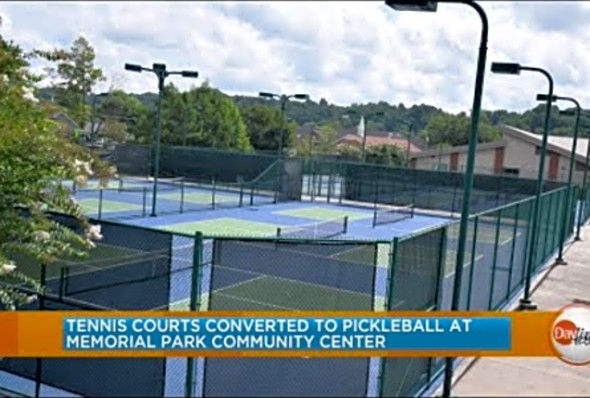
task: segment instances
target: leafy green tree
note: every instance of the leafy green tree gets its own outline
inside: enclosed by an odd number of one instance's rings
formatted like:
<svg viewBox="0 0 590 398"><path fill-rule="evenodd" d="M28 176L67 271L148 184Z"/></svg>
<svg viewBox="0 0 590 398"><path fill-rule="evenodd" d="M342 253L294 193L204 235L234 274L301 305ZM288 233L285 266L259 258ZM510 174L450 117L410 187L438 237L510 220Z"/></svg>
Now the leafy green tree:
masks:
<svg viewBox="0 0 590 398"><path fill-rule="evenodd" d="M338 146L338 155L339 155L344 159L354 161L360 161L362 158L362 152L361 148L358 147L353 145L342 145Z"/></svg>
<svg viewBox="0 0 590 398"><path fill-rule="evenodd" d="M101 69L94 66L95 56L95 52L89 41L80 35L73 43L69 50L59 49L51 51L37 51L36 54L40 55L46 59L57 63L57 68L50 68L50 72L59 79L56 87L57 97L57 102L68 110L69 115L82 127L89 119L91 111L87 101L94 86L98 83L105 80L104 74Z"/></svg>
<svg viewBox="0 0 590 398"><path fill-rule="evenodd" d="M118 137L117 142L125 142L119 139L140 140L137 138L146 135L147 126L148 108L135 97L120 90L114 90L104 97L97 106L95 128L100 135L113 138Z"/></svg>
<svg viewBox="0 0 590 398"><path fill-rule="evenodd" d="M57 124L48 119L48 111L36 97L34 84L40 78L30 73L27 58L36 54L26 54L15 44L0 37L0 308L11 309L33 300L35 296L26 294L15 287L15 282L28 287L39 293L45 290L35 278L40 273L30 269L31 262L43 263L49 266L62 257L84 257L94 245L93 240L101 238L99 227L91 226L69 191L60 184L60 180L72 179L83 186L89 175L95 175L105 184L112 170L61 134ZM71 230L49 219L46 213L48 209L71 215L78 219L86 232L85 236L78 235Z"/></svg>
<svg viewBox="0 0 590 398"><path fill-rule="evenodd" d="M165 89L162 110L163 129L162 134L162 143L168 145L180 145L210 147L248 151L252 148L241 113L233 101L218 90L211 87L206 82L201 86L182 93L172 84L168 84ZM157 109L152 109L149 113L146 124L151 126L146 129L141 141L145 143L152 143L157 119Z"/></svg>
<svg viewBox="0 0 590 398"><path fill-rule="evenodd" d="M425 129L421 134L429 138L429 143L433 145L442 144L447 144L451 146L458 146L465 145L469 142L470 118L464 114L455 115L449 114L437 114L430 119ZM494 126L492 126L483 114L479 124L478 133L478 139L480 143L495 141L501 139L501 132Z"/></svg>
<svg viewBox="0 0 590 398"><path fill-rule="evenodd" d="M319 136L314 145L314 152L320 153L333 154L337 152L337 147L336 140L339 134L339 122L331 122L316 127L316 131L318 132Z"/></svg>
<svg viewBox="0 0 590 398"><path fill-rule="evenodd" d="M297 123L284 123L279 109L260 104L254 104L244 107L241 111L242 117L245 123L248 134L253 147L257 150L277 150L279 145L281 130L284 129L283 138L283 145L285 148L294 146L295 138L297 127Z"/></svg>
<svg viewBox="0 0 590 398"><path fill-rule="evenodd" d="M405 153L402 149L395 145L383 144L378 145L371 145L366 148L366 162L371 163L390 165L400 166L406 164L406 158Z"/></svg>

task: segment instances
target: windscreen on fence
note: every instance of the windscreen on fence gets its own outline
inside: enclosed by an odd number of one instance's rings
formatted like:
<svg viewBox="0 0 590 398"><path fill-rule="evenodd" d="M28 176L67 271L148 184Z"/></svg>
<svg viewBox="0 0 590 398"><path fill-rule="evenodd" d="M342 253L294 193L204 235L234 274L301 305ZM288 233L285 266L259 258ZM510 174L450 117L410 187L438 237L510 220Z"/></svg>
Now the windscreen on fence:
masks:
<svg viewBox="0 0 590 398"><path fill-rule="evenodd" d="M111 157L111 161L117 168L119 174L125 175L144 176L153 175L152 162L152 154L153 150L152 146L137 145L127 146L118 145L115 148Z"/></svg>
<svg viewBox="0 0 590 398"><path fill-rule="evenodd" d="M194 242L192 238L144 228L95 220L90 222L101 225L102 240L96 242L96 248L89 252L89 258L61 260L45 267L44 279L41 272L42 266L28 259L19 259L19 269L33 278L44 281L49 290L47 298L43 298L23 309L34 310L165 310L190 298ZM172 358L147 359L76 358L72 359L3 359L0 363L0 369L28 378L33 384L39 368L41 374L38 383L72 393L87 396L163 396L165 391L173 391L175 396L182 394L184 385L179 389L169 384L174 380L184 380L186 376L186 360ZM76 220L68 216L52 214L52 219L82 234Z"/></svg>
<svg viewBox="0 0 590 398"><path fill-rule="evenodd" d="M215 178L220 182L228 182L233 183L252 180L278 160L276 156L217 149L213 148L162 146L161 169L162 176L171 177Z"/></svg>
<svg viewBox="0 0 590 398"><path fill-rule="evenodd" d="M413 237L397 240L394 244L389 292L389 299L387 305L388 311L402 311L406 310L425 311L440 309L440 290L444 269L446 234L446 227L443 226ZM383 358L381 368L381 377L380 396L387 397L409 396L413 395L431 379L431 371L433 367L433 362L431 358Z"/></svg>
<svg viewBox="0 0 590 398"><path fill-rule="evenodd" d="M212 245L210 276L204 275L204 281L210 277L209 310L279 310L288 311L311 310L373 310L375 297L374 292L377 256L377 244L371 243L312 241L214 239ZM208 358L205 363L204 396L366 396L369 371L369 358L242 358Z"/></svg>
<svg viewBox="0 0 590 398"><path fill-rule="evenodd" d="M359 202L403 206L413 204L418 208L454 213L459 213L462 207L464 183L464 173L413 169L365 163L325 160L318 157L304 160L304 193L313 199L318 196L327 197L328 201L332 200L340 202L343 200ZM535 181L507 176L483 175L475 175L470 208L472 214L495 208L530 196L535 193ZM543 185L545 190L556 189L564 184L549 182Z"/></svg>

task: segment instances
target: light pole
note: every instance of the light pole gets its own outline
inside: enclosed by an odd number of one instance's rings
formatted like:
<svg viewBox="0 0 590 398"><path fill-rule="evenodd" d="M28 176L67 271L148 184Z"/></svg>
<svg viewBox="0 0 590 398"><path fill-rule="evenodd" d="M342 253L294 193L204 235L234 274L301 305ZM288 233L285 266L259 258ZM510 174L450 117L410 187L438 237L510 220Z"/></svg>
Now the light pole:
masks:
<svg viewBox="0 0 590 398"><path fill-rule="evenodd" d="M444 3L460 3L472 7L479 15L482 25L477 64L476 76L472 109L468 155L467 161L459 236L455 269L455 278L451 310L458 311L460 303L460 292L462 284L462 275L467 243L467 236L475 160L478 137L478 128L483 90L488 38L488 21L486 13L477 2L466 0L452 0ZM437 7L437 1L395 1L387 0L386 4L396 10L406 10L435 12ZM443 394L444 398L450 396L453 372L453 358L446 358L445 375Z"/></svg>
<svg viewBox="0 0 590 398"><path fill-rule="evenodd" d="M157 127L155 140L154 157L154 176L152 200L152 209L151 216L154 217L157 215L156 209L158 176L159 176L160 151L160 147L162 123L162 107L164 88L165 78L171 75L180 75L186 78L198 78L198 72L194 71L166 71L166 64L154 63L151 69L139 65L126 63L125 66L125 70L140 73L143 71L153 72L158 78L158 87L159 93L158 100L157 123Z"/></svg>
<svg viewBox="0 0 590 398"><path fill-rule="evenodd" d="M553 95L553 80L550 74L546 70L535 67L523 66L517 63L492 63L491 71L494 73L515 75L519 75L521 71L529 71L538 72L544 75L547 79L549 84L547 97L543 136L539 162L538 176L536 184L536 194L531 231L531 237L528 249L529 249L528 259L526 269L526 278L525 282L524 295L520 302L520 310L534 310L538 307L533 304L530 298L530 284L531 275L538 236L538 226L540 211L540 202L543 189L543 182L548 136L551 106Z"/></svg>
<svg viewBox="0 0 590 398"><path fill-rule="evenodd" d="M581 235L580 237L582 223L583 221L582 217L582 213L585 208L587 204L587 173L590 166L590 134L588 134L588 139L587 148L586 159L583 177L583 181L582 190L583 194L582 199L582 206L580 210L578 215L576 236L575 239L577 241L581 241Z"/></svg>
<svg viewBox="0 0 590 398"><path fill-rule="evenodd" d="M259 95L261 97L271 99L276 99L280 100L281 122L282 123L278 146L278 157L282 159L283 147L284 133L286 126L285 119L285 115L286 103L291 99L301 100L306 101L310 96L306 94L300 94L284 95L266 92L260 92Z"/></svg>
<svg viewBox="0 0 590 398"><path fill-rule="evenodd" d="M576 99L569 97L564 97L555 95L551 98L551 102L555 102L559 100L573 102L576 108L575 117L576 115L574 130L574 135L570 157L568 177L567 195L566 196L567 200L562 221L560 233L560 242L558 256L556 260L556 264L563 265L567 265L567 262L563 258L563 254L567 220L569 218L570 206L571 187L575 162L578 137L581 108L580 104ZM547 101L548 97L543 94L537 94L537 101ZM562 111L561 114L571 114L571 112L566 111Z"/></svg>
<svg viewBox="0 0 590 398"><path fill-rule="evenodd" d="M367 131L366 126L368 126L368 120L373 118L377 116L380 117L385 115L385 113L381 111L377 111L366 115L362 115L363 118L364 116L365 126L365 131L363 131L362 141L361 145L362 157L361 157L363 164L366 160L366 143ZM357 111L352 110L347 112L347 114L343 116L349 117L352 115L357 115L360 113Z"/></svg>

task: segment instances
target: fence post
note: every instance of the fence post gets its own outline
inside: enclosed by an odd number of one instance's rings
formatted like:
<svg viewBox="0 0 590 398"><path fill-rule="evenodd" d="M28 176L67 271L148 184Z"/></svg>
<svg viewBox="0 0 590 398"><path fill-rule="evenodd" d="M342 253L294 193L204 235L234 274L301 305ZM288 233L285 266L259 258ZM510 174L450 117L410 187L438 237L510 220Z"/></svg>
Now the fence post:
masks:
<svg viewBox="0 0 590 398"><path fill-rule="evenodd" d="M495 285L495 278L497 262L497 257L499 242L502 214L501 208L497 213L496 228L493 258L491 279L490 286L490 292L488 304L488 310L491 311L493 306L493 300Z"/></svg>
<svg viewBox="0 0 590 398"><path fill-rule="evenodd" d="M327 203L330 203L332 189L332 185L333 179L332 172L330 169L330 175L329 173L328 178L327 197Z"/></svg>
<svg viewBox="0 0 590 398"><path fill-rule="evenodd" d="M215 202L216 184L216 179L214 176L212 179L212 198L211 203L213 211L215 208Z"/></svg>
<svg viewBox="0 0 590 398"><path fill-rule="evenodd" d="M35 381L35 398L40 398L40 392L42 381L42 364L43 366L42 358L36 358ZM46 284L46 264L42 262L40 273L40 284L45 287ZM39 295L39 310L42 311L44 310L45 302L44 292L43 294Z"/></svg>
<svg viewBox="0 0 590 398"><path fill-rule="evenodd" d="M529 256L533 256L534 261L534 254L530 247L533 243L531 238L532 226L532 219L534 215L534 209L535 203L531 200L529 200L529 207L527 227L527 234L525 242L525 253L523 263L523 270L522 275L520 281L521 286L525 281L526 274L529 261Z"/></svg>
<svg viewBox="0 0 590 398"><path fill-rule="evenodd" d="M192 276L191 281L190 303L189 305L190 311L197 311L200 306L200 289L201 273L203 258L203 234L198 230L195 234L193 252ZM194 364L196 359L192 357L187 357L187 370L185 390L185 397L193 397L193 391L195 372L196 370Z"/></svg>
<svg viewBox="0 0 590 398"><path fill-rule="evenodd" d="M142 217L145 217L146 215L147 197L147 188L144 187L143 190L143 196L142 213Z"/></svg>
<svg viewBox="0 0 590 398"><path fill-rule="evenodd" d="M514 220L512 241L509 267L508 276L508 282L507 291L505 299L507 301L510 297L512 290L512 278L516 245L516 241L518 237L518 226L520 214L520 203L517 203L515 210L516 212Z"/></svg>
<svg viewBox="0 0 590 398"><path fill-rule="evenodd" d="M437 310L441 310L443 285L445 274L446 256L446 252L448 236L448 226L444 226L441 238L439 245L439 255L437 271L436 299L435 308Z"/></svg>
<svg viewBox="0 0 590 398"><path fill-rule="evenodd" d="M471 302L473 281L474 277L475 265L476 254L477 244L478 231L479 221L479 216L476 216L474 220L474 226L472 246L471 255L471 270L469 280L467 302L466 307L467 311L471 309Z"/></svg>
<svg viewBox="0 0 590 398"><path fill-rule="evenodd" d="M545 202L547 197L549 202L547 207L548 207L547 211L545 212L546 216L545 234L543 242L542 262L539 265L543 263L547 258L549 254L553 251L553 247L547 245L548 236L549 236L550 227L552 219L552 214L553 194L549 194L545 196ZM553 239L551 243L553 245L554 240L555 242L554 236L552 236ZM543 209L543 207L540 208Z"/></svg>
<svg viewBox="0 0 590 398"><path fill-rule="evenodd" d="M393 300L394 278L394 273L397 262L397 256L399 249L399 238L395 237L391 245L390 260L388 275L386 286L386 293L384 299L384 307L386 311L390 311L390 304ZM378 396L381 397L383 396L383 391L384 387L383 380L383 374L385 369L385 365L387 358L380 358L381 362L377 379L377 389L379 393Z"/></svg>
<svg viewBox="0 0 590 398"><path fill-rule="evenodd" d="M101 219L102 217L103 196L103 190L101 187L99 190L99 200L98 215L98 219Z"/></svg>
<svg viewBox="0 0 590 398"><path fill-rule="evenodd" d="M580 207L578 211L577 218L577 225L575 226L576 230L575 241L581 241L581 227L585 218L585 214L587 210L587 204L588 190L586 186L587 181L586 180L586 171L584 177L581 193ZM588 148L590 152L590 142Z"/></svg>
<svg viewBox="0 0 590 398"><path fill-rule="evenodd" d="M184 196L185 198L184 192L185 194L184 187L184 180L182 180L180 181L180 185L181 193L180 191L181 196L180 201L180 213L183 213L184 207Z"/></svg>
<svg viewBox="0 0 590 398"><path fill-rule="evenodd" d="M565 230L569 223L568 221L570 217L567 213L564 216L564 212L560 212L561 206L559 206L559 198L557 195L551 194L552 197L555 196L558 204L551 206L551 210L555 211L554 219L555 225L554 229L553 240L551 243L551 253L553 249L559 246L559 250L562 251L563 249L563 245L565 242ZM571 202L571 197L567 197L566 206L568 206ZM560 265L567 265L567 262L563 261ZM562 252L558 254L558 259L563 254ZM556 263L560 263L560 262L556 260ZM564 227L562 232L561 227Z"/></svg>
<svg viewBox="0 0 590 398"><path fill-rule="evenodd" d="M442 296L444 285L445 272L446 258L446 254L448 235L448 226L444 226L442 230L442 234L441 239L439 243L439 256L437 270L437 278L435 298L435 311L440 311L442 306ZM432 376L434 363L433 357L429 357L428 359L427 380L429 384L432 380Z"/></svg>

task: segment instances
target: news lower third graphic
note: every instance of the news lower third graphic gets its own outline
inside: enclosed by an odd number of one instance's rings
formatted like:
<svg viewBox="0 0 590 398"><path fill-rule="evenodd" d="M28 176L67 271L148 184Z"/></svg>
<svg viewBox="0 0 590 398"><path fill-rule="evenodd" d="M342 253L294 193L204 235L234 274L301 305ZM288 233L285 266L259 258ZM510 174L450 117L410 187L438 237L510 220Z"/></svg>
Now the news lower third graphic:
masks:
<svg viewBox="0 0 590 398"><path fill-rule="evenodd" d="M564 307L554 322L551 331L551 338L552 346L556 355L563 361L573 365L586 365L590 364L590 306L578 304Z"/></svg>
<svg viewBox="0 0 590 398"><path fill-rule="evenodd" d="M511 349L512 326L510 317L477 318L463 317L394 317L382 318L336 317L332 318L320 317L225 317L221 318L169 317L102 317L64 317L63 322L63 347L64 351L171 350L212 350L269 351L312 350L316 351L377 350L407 350L506 351Z"/></svg>

